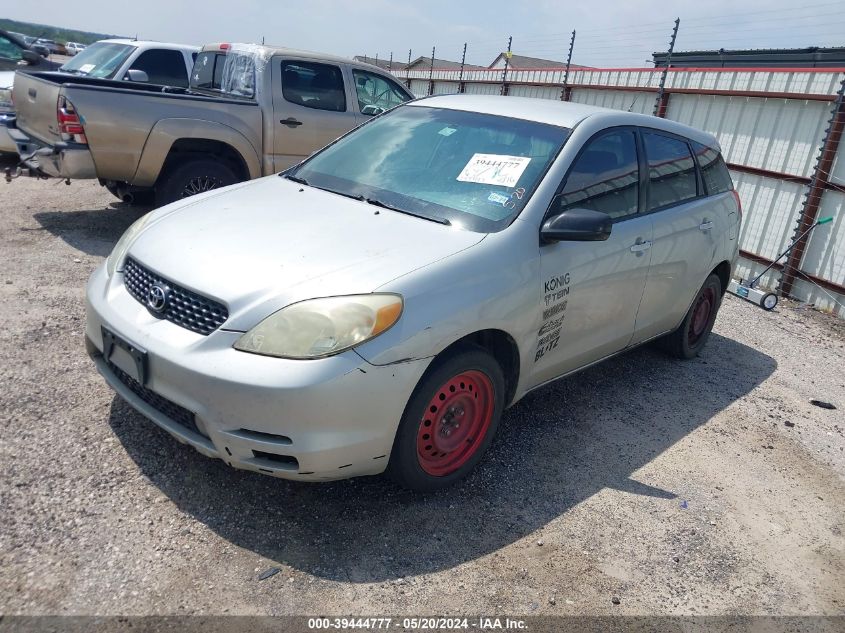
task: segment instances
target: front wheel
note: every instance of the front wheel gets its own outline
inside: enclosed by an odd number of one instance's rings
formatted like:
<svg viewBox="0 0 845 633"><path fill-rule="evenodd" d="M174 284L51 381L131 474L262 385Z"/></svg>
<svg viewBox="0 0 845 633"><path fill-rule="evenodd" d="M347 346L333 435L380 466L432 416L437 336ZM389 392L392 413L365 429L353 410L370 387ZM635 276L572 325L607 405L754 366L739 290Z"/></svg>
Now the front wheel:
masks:
<svg viewBox="0 0 845 633"><path fill-rule="evenodd" d="M234 171L225 163L209 159L191 159L168 168L161 181L156 187L156 202L159 207L177 200L230 185L240 181Z"/></svg>
<svg viewBox="0 0 845 633"><path fill-rule="evenodd" d="M450 486L473 470L489 446L495 433L504 405L504 378L498 363L485 350L468 346L439 361L422 379L409 401L397 432L388 467L388 474L402 486L416 491L433 491Z"/></svg>
<svg viewBox="0 0 845 633"><path fill-rule="evenodd" d="M711 274L705 281L695 298L689 310L679 328L659 341L666 352L680 359L690 359L696 357L703 348L710 334L720 307L722 295L721 281L717 275Z"/></svg>

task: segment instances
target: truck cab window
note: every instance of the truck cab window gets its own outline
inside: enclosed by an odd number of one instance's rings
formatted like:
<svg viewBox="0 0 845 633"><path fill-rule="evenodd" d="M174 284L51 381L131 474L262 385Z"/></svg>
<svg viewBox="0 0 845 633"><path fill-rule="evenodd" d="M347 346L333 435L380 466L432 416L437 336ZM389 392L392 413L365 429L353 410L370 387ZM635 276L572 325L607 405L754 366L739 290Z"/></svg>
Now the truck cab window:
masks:
<svg viewBox="0 0 845 633"><path fill-rule="evenodd" d="M282 81L282 91L284 99L291 103L314 109L342 112L346 112L346 98L342 74L339 67L320 63L293 61L283 61L281 65Z"/></svg>
<svg viewBox="0 0 845 633"><path fill-rule="evenodd" d="M139 56L132 65L131 69L144 71L152 84L182 87L188 87L188 78L185 63L182 52L175 50L156 50L152 49L146 51Z"/></svg>

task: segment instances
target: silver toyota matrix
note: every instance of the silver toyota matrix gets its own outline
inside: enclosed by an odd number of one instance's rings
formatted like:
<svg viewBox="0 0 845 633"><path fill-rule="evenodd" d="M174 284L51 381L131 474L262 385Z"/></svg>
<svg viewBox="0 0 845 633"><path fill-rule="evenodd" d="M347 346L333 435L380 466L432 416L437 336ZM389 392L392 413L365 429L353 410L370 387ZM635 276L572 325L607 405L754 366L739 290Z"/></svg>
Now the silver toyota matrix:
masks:
<svg viewBox="0 0 845 633"><path fill-rule="evenodd" d="M422 491L447 486L473 470L492 441L503 410L537 387L653 339L679 359L697 356L709 336L736 257L741 208L716 140L710 135L664 119L551 100L455 95L428 98L402 105L357 128L285 173L180 200L144 216L126 231L105 263L94 272L87 287L87 348L104 378L127 402L176 438L232 466L295 480L318 481L389 472L401 485Z"/></svg>

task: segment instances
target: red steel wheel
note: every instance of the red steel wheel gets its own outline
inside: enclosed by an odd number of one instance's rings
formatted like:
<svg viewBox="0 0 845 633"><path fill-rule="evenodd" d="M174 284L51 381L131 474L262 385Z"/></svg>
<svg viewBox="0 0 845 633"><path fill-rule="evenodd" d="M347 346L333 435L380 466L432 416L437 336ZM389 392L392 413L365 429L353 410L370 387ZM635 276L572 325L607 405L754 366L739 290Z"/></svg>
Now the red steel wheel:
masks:
<svg viewBox="0 0 845 633"><path fill-rule="evenodd" d="M695 346L707 329L713 309L716 304L716 293L712 287L706 287L701 290L694 306L689 328L688 333L688 341L690 346Z"/></svg>
<svg viewBox="0 0 845 633"><path fill-rule="evenodd" d="M477 451L488 431L494 414L494 389L490 378L479 370L469 370L456 375L450 379L437 390L425 409L417 434L417 452L420 466L427 474L440 477L448 475L460 469Z"/></svg>

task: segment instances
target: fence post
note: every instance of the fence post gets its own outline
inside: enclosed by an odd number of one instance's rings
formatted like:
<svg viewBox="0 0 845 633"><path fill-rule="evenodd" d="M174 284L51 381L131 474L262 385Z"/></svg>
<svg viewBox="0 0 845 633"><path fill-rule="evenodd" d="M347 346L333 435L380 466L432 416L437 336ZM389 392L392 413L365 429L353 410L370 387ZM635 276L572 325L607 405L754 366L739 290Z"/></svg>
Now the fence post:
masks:
<svg viewBox="0 0 845 633"><path fill-rule="evenodd" d="M466 57L467 43L464 43L461 63L459 75L459 86L458 93L465 93L465 85L463 81L463 75Z"/></svg>
<svg viewBox="0 0 845 633"><path fill-rule="evenodd" d="M428 95L432 95L434 86L433 81L433 69L435 57L435 47L433 47L432 52L430 66L429 80Z"/></svg>
<svg viewBox="0 0 845 633"><path fill-rule="evenodd" d="M568 81L574 44L576 32L577 31L573 30L570 42L562 88L560 99L563 101L571 101L571 90L568 86Z"/></svg>
<svg viewBox="0 0 845 633"><path fill-rule="evenodd" d="M828 188L831 169L838 150L845 126L845 78L842 78L829 122L805 197L801 214L793 234L794 240L816 222L824 191ZM806 236L797 243L790 253L782 272L778 288L780 294L790 296L796 276L796 271L800 270L809 236Z"/></svg>
<svg viewBox="0 0 845 633"><path fill-rule="evenodd" d="M506 83L507 73L509 65L509 61L511 56L512 36L509 36L508 43L507 51L505 57L505 64L502 77L502 83L500 91L500 94L504 96L508 94L508 87Z"/></svg>
<svg viewBox="0 0 845 633"><path fill-rule="evenodd" d="M665 92L665 84L678 31L680 19L676 18L671 38L668 52L666 60L666 65L662 71L653 113L654 116L665 118L666 112L668 105L668 96Z"/></svg>

